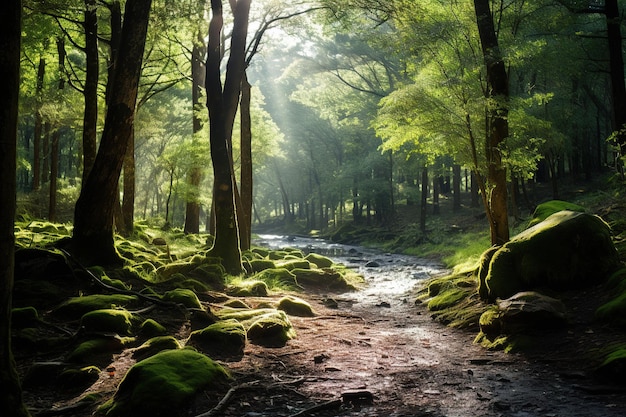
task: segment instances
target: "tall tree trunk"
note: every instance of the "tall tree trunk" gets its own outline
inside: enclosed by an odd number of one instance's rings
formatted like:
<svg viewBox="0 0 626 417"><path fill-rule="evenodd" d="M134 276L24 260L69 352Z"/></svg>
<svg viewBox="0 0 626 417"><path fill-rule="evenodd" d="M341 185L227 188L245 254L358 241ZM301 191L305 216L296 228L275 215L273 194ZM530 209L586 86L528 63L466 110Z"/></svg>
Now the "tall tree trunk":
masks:
<svg viewBox="0 0 626 417"><path fill-rule="evenodd" d="M12 296L14 280L14 253L15 249L14 220L16 209L16 162L19 78L21 32L21 16L22 6L20 0L9 0L4 2L0 20L0 80L0 131L0 198L3 203L0 212L0 280L0 387L0 409L5 416L25 417L30 415L23 403L22 394L11 345L11 324Z"/></svg>
<svg viewBox="0 0 626 417"><path fill-rule="evenodd" d="M238 274L243 271L239 239L238 222L235 207L234 175L229 145L232 135L234 120L238 104L242 78L245 70L245 53L250 0L232 1L234 17L229 60L227 64L225 82L222 90L220 66L222 57L221 38L223 27L223 10L221 0L211 0L212 17L209 28L208 56L206 66L206 81L207 101L210 123L210 143L214 177L214 192L213 197L216 226L214 243L210 251L212 255L220 258L227 273Z"/></svg>
<svg viewBox="0 0 626 417"><path fill-rule="evenodd" d="M124 157L123 170L123 195L121 211L122 224L119 225L119 229L124 236L128 236L132 235L134 228L134 214L135 192L135 139L134 124L131 131L127 150Z"/></svg>
<svg viewBox="0 0 626 417"><path fill-rule="evenodd" d="M607 28L610 62L610 74L612 90L613 106L614 131L618 131L616 140L619 147L620 156L626 156L626 86L624 78L624 66L622 46L621 21L617 0L606 0L605 4Z"/></svg>
<svg viewBox="0 0 626 417"><path fill-rule="evenodd" d="M458 164L454 164L453 167L453 211L459 211L461 208L461 166Z"/></svg>
<svg viewBox="0 0 626 417"><path fill-rule="evenodd" d="M83 91L84 101L83 130L82 144L83 146L83 170L82 179L84 184L94 162L97 151L97 131L98 109L98 90L99 68L98 33L98 21L96 0L84 0L85 8L83 25L85 36L85 45L86 71L85 82Z"/></svg>
<svg viewBox="0 0 626 417"><path fill-rule="evenodd" d="M487 209L491 213L490 220L491 244L501 245L509 240L509 232L507 203L506 170L502 162L502 157L500 146L508 135L508 102L509 96L508 79L504 62L499 47L489 0L474 0L477 23L487 75L486 98L490 103L488 112L486 157L488 166L487 180L491 189Z"/></svg>
<svg viewBox="0 0 626 417"><path fill-rule="evenodd" d="M38 190L41 186L41 148L43 132L43 125L41 107L44 80L46 64L45 58L41 57L39 61L37 77L36 94L37 102L37 106L35 114L34 132L33 139L33 190Z"/></svg>
<svg viewBox="0 0 626 417"><path fill-rule="evenodd" d="M48 219L54 223L56 220L57 188L57 181L59 166L59 145L61 129L61 126L56 126L52 134L50 157L49 197L49 202ZM65 49L65 40L60 36L57 40L58 66L58 77L59 75L58 88L59 91L63 90L65 85L64 66L66 54Z"/></svg>
<svg viewBox="0 0 626 417"><path fill-rule="evenodd" d="M104 129L98 153L92 169L83 187L75 208L74 223L73 250L86 264L103 264L119 263L120 259L114 247L113 232L113 217L117 200L118 182L123 162L131 135L135 112L137 94L151 4L151 0L129 0L126 4L118 61L125 64L116 69L109 100Z"/></svg>
<svg viewBox="0 0 626 417"><path fill-rule="evenodd" d="M420 217L420 229L424 234L426 231L426 222L427 210L428 188L428 169L425 165L422 170L421 179L421 194Z"/></svg>
<svg viewBox="0 0 626 417"><path fill-rule="evenodd" d="M205 79L203 71L203 61L206 49L203 45L203 41L202 37L198 32L192 51L191 63L192 79L193 127L193 136L192 141L196 142L196 137L202 129L202 119L199 117L201 89L204 84ZM199 189L203 175L202 167L199 161L194 163L187 174L187 181L189 190L187 191L184 233L199 233L200 223L200 205L198 200L199 194Z"/></svg>
<svg viewBox="0 0 626 417"><path fill-rule="evenodd" d="M244 73L241 85L240 119L241 117L240 128L241 133L240 140L241 164L240 174L241 216L239 219L240 233L240 243L242 251L250 249L251 243L252 208L253 192L252 146L251 119L250 113L251 93L251 86L247 79L247 75Z"/></svg>

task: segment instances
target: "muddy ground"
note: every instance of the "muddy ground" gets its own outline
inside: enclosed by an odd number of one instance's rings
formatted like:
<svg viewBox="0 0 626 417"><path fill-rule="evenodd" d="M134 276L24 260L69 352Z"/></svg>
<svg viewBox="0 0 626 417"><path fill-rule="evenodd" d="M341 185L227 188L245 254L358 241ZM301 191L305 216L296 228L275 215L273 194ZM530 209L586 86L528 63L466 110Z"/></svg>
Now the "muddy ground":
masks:
<svg viewBox="0 0 626 417"><path fill-rule="evenodd" d="M587 354L621 338L611 329L596 326L592 319L593 309L580 294L566 300L572 314L569 329L541 337L536 349L526 353L490 352L472 343L477 331L452 329L432 320L425 306L415 302L417 293L425 278L445 272L436 263L400 255L384 254L289 238L289 246L312 249L332 256L363 274L367 283L361 290L339 294L316 291L296 294L311 303L316 313L315 317L290 317L298 336L283 347L271 348L248 344L242 360L223 363L235 377L230 387L203 393L180 416L212 415L229 417L294 416L460 416L508 416L512 417L545 416L617 417L626 415L626 392L622 387L606 385L594 378L591 369L596 365ZM25 398L34 415L46 416L59 415L82 417L92 415L94 408L73 408L72 403L85 393L69 394L57 391L33 390L25 392ZM88 391L112 394L127 369L134 363L128 351L114 357L115 374L111 377L105 371ZM287 244L268 236L265 245L272 246ZM31 359L17 353L23 370ZM268 299L245 298L251 307ZM159 316L167 313L157 309L150 313Z"/></svg>

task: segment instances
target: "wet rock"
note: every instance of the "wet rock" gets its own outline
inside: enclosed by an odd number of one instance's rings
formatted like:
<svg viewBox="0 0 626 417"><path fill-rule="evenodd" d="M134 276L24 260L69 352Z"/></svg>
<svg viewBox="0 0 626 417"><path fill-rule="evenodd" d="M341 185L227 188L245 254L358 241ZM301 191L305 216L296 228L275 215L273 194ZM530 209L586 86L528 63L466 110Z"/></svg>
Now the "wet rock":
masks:
<svg viewBox="0 0 626 417"><path fill-rule="evenodd" d="M376 261L368 261L365 265L366 268L373 268L380 267L380 263Z"/></svg>

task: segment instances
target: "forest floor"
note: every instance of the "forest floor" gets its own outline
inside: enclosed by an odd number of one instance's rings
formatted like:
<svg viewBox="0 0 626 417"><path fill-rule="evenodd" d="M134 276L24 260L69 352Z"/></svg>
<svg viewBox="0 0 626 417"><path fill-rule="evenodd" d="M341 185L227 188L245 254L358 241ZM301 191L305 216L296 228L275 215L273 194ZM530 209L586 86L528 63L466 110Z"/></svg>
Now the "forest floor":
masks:
<svg viewBox="0 0 626 417"><path fill-rule="evenodd" d="M598 288L579 293L565 294L563 298L570 314L567 328L550 334L537 335L534 348L515 353L486 350L473 342L477 329L452 329L432 319L425 305L415 301L425 280L414 279L414 285L398 292L388 292L378 286L392 281L398 272L412 273L411 259L381 254L401 260L402 265L367 269L365 275L367 286L357 291L336 293L311 290L294 294L310 303L316 314L312 317L289 317L298 335L282 347L271 348L248 343L241 360L224 362L234 378L230 387L201 393L179 416L197 416L214 408L212 415L228 417L365 416L399 417L404 416L460 417L489 416L524 417L528 416L615 417L626 415L626 387L606 384L593 373L606 346L626 345L626 334L593 321L594 310L606 295ZM83 392L68 392L59 387L39 387L25 391L25 400L34 416L67 416L84 417L93 415L94 408L73 407L78 399L91 392L97 392L104 398L112 396L126 371L135 362L129 349L114 356L115 375L103 371L96 382ZM157 308L148 314L157 321L170 323L170 327L180 326L182 339L190 332L183 318L165 309ZM47 359L15 349L16 359L22 376L33 361ZM269 298L243 297L243 301L253 307ZM368 255L355 260L361 267L377 255ZM200 298L208 308L212 300ZM268 297L277 299L284 294L273 294ZM337 303L329 307L329 300Z"/></svg>

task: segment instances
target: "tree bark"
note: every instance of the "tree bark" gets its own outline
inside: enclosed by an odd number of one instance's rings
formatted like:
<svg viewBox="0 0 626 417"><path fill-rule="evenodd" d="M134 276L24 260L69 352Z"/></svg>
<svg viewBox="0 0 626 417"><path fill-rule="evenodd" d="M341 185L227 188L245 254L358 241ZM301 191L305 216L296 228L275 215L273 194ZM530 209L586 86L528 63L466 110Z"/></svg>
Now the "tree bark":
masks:
<svg viewBox="0 0 626 417"><path fill-rule="evenodd" d="M50 154L49 193L48 219L54 223L56 220L57 190L57 181L59 165L59 146L61 126L56 125L52 135ZM58 89L59 91L63 90L65 85L64 70L64 65L66 56L65 47L65 40L60 36L57 40L58 66L58 74L59 78L58 83Z"/></svg>
<svg viewBox="0 0 626 417"><path fill-rule="evenodd" d="M131 131L127 150L124 157L123 170L123 196L121 210L122 223L119 228L121 232L124 236L128 236L132 235L134 228L134 214L135 192L135 143L134 125Z"/></svg>
<svg viewBox="0 0 626 417"><path fill-rule="evenodd" d="M422 170L421 181L421 194L420 217L420 229L424 234L426 231L426 223L427 209L428 187L428 169L425 165Z"/></svg>
<svg viewBox="0 0 626 417"><path fill-rule="evenodd" d="M223 28L223 10L221 0L211 0L212 15L209 29L208 57L206 64L206 80L207 102L210 124L210 145L214 176L214 186L213 201L215 213L215 238L210 253L221 259L226 272L237 275L243 271L239 238L238 222L235 207L234 175L229 145L232 135L234 120L238 104L242 78L245 70L245 52L250 0L234 1L233 13L234 17L229 60L227 64L225 82L222 90L220 66L222 57L221 35Z"/></svg>
<svg viewBox="0 0 626 417"><path fill-rule="evenodd" d="M241 120L240 125L241 134L240 141L241 163L240 176L241 214L240 223L240 238L241 250L246 250L250 249L251 243L251 235L252 213L253 191L252 142L250 107L251 99L251 86L248 81L246 73L243 77L241 85L242 90L240 108L240 116Z"/></svg>
<svg viewBox="0 0 626 417"><path fill-rule="evenodd" d="M118 61L125 64L116 69L111 89L104 129L98 153L92 169L83 187L75 207L73 245L74 252L87 264L115 264L121 261L115 249L113 237L113 216L117 200L118 182L124 158L132 132L138 88L151 4L151 0L129 0L126 4Z"/></svg>
<svg viewBox="0 0 626 417"><path fill-rule="evenodd" d="M198 115L200 104L201 89L204 84L205 78L203 72L203 59L206 49L202 44L202 37L199 33L192 49L191 65L192 75L192 92L193 114L193 137L192 141L196 141L196 136L202 129L202 120ZM187 174L187 181L189 189L187 195L184 231L186 233L199 233L200 225L200 205L198 201L199 189L203 175L202 167L198 164L194 163Z"/></svg>
<svg viewBox="0 0 626 417"><path fill-rule="evenodd" d="M84 100L83 133L82 141L83 151L83 169L82 180L84 184L96 158L97 148L98 93L99 65L97 11L96 0L84 0L85 7L83 27L85 34L85 44L86 70L85 83L83 92Z"/></svg>
<svg viewBox="0 0 626 417"><path fill-rule="evenodd" d="M616 141L619 148L620 155L625 157L626 153L626 86L624 78L624 65L622 48L621 21L617 0L606 0L605 5L610 63L610 75L612 88L614 129L617 133Z"/></svg>
<svg viewBox="0 0 626 417"><path fill-rule="evenodd" d="M11 325L12 295L14 280L14 253L15 249L14 220L16 209L16 162L19 79L21 35L21 16L22 6L20 0L8 0L3 5L3 10L0 16L0 72L0 129L0 198L3 203L0 212L0 280L0 387L0 409L4 415L18 417L31 416L23 403L22 393L11 347Z"/></svg>
<svg viewBox="0 0 626 417"><path fill-rule="evenodd" d="M43 88L46 64L45 58L41 57L38 65L37 82L36 88L37 106L35 117L33 140L33 190L38 190L41 186L41 147L43 132L43 124L41 110L41 103L43 100L42 93L43 95Z"/></svg>
<svg viewBox="0 0 626 417"><path fill-rule="evenodd" d="M504 62L500 52L492 14L490 9L489 0L474 0L477 23L487 75L487 86L485 94L487 99L488 112L486 156L488 167L487 180L490 189L489 204L486 208L491 213L490 220L491 243L495 245L501 245L509 240L506 176L506 169L503 164L500 146L508 135L508 101L509 97L508 78Z"/></svg>

